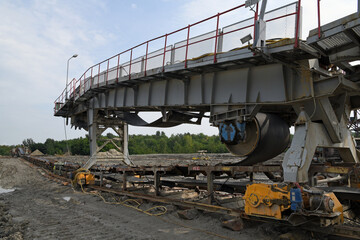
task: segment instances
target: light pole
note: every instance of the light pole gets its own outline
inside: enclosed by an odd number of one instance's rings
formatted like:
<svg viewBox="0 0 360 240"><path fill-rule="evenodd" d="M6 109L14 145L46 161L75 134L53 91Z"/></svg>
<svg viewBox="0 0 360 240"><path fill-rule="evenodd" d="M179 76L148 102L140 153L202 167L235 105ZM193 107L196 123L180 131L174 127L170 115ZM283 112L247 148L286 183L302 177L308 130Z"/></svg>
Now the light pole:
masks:
<svg viewBox="0 0 360 240"><path fill-rule="evenodd" d="M74 54L73 56L68 59L67 64L67 70L66 85L66 93L65 100L69 99L68 98L68 78L69 66L69 62L72 58L76 58L78 55L79 54Z"/></svg>

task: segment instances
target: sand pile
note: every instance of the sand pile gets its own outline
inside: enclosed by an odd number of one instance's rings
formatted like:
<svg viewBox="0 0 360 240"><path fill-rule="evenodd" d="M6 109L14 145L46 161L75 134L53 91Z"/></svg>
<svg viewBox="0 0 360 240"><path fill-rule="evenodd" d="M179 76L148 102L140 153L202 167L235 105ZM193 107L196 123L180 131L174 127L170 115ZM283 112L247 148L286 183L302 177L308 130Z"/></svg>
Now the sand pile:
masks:
<svg viewBox="0 0 360 240"><path fill-rule="evenodd" d="M29 155L34 156L43 156L44 154L40 151L37 149Z"/></svg>
<svg viewBox="0 0 360 240"><path fill-rule="evenodd" d="M109 151L105 152L101 152L97 153L97 159L116 159L123 158L123 154L118 151L114 149L110 149Z"/></svg>

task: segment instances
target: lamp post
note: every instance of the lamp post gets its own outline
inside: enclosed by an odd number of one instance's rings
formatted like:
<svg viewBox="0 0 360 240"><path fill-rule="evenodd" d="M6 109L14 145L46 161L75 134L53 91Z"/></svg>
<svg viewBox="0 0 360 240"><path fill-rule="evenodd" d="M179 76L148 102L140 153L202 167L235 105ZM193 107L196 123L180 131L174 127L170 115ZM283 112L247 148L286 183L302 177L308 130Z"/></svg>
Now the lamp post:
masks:
<svg viewBox="0 0 360 240"><path fill-rule="evenodd" d="M69 66L69 62L72 58L76 58L78 55L79 54L75 54L67 60L67 70L66 85L66 93L65 100L69 99L68 98L68 78Z"/></svg>

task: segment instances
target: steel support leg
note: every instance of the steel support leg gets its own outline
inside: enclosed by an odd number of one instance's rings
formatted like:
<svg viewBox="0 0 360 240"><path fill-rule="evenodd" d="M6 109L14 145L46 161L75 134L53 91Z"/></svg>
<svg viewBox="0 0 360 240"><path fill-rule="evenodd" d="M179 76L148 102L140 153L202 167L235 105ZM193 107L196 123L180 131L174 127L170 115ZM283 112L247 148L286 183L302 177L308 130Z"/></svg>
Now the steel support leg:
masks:
<svg viewBox="0 0 360 240"><path fill-rule="evenodd" d="M122 190L125 191L127 190L127 174L124 170L122 178Z"/></svg>
<svg viewBox="0 0 360 240"><path fill-rule="evenodd" d="M89 131L90 149L90 155L93 159L96 158L97 146L97 128L96 117L97 111L92 108L89 108L87 113L88 115L88 125Z"/></svg>
<svg viewBox="0 0 360 240"><path fill-rule="evenodd" d="M208 203L211 204L213 202L214 198L214 188L213 184L214 178L214 174L210 171L208 172L207 173L207 185L208 199Z"/></svg>
<svg viewBox="0 0 360 240"><path fill-rule="evenodd" d="M101 171L100 174L100 187L104 186L103 185L103 171Z"/></svg>
<svg viewBox="0 0 360 240"><path fill-rule="evenodd" d="M325 126L325 124L312 122L305 111L301 111L295 124L296 130L290 147L286 153L283 162L284 182L298 182L305 183L309 182L308 172L315 152L317 147L332 148L337 148L344 162L351 162L358 163L359 161L354 141L349 130L347 128L344 115L339 123L339 134L342 138L340 143L334 143L330 135Z"/></svg>
<svg viewBox="0 0 360 240"><path fill-rule="evenodd" d="M121 147L117 149L123 154L123 156L125 164L130 166L134 166L134 165L130 158L128 150L128 125L127 123L123 123L117 127L112 127L112 128L118 135L120 139L120 143Z"/></svg>
<svg viewBox="0 0 360 240"><path fill-rule="evenodd" d="M161 182L161 174L157 171L155 171L154 174L154 179L155 195L158 196L159 196L160 192Z"/></svg>

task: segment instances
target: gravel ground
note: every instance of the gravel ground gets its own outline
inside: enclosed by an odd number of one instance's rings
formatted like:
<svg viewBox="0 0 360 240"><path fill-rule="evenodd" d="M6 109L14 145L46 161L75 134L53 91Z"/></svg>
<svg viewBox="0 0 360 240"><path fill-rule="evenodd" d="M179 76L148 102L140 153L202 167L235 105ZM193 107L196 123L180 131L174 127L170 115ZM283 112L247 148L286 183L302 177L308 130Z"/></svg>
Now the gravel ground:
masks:
<svg viewBox="0 0 360 240"><path fill-rule="evenodd" d="M7 239L140 239L236 239L275 239L279 234L279 228L275 225L251 223L246 223L246 228L240 232L235 232L221 227L221 218L217 215L201 213L195 220L185 220L178 218L176 208L168 205L168 212L160 217L154 217L121 205L112 205L106 204L97 196L76 192L70 187L46 178L41 170L34 167L30 167L28 163L16 158L0 158L0 188L16 188L13 192L0 194L0 239ZM154 205L146 203L145 209Z"/></svg>

